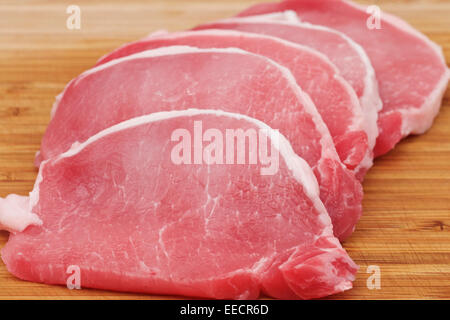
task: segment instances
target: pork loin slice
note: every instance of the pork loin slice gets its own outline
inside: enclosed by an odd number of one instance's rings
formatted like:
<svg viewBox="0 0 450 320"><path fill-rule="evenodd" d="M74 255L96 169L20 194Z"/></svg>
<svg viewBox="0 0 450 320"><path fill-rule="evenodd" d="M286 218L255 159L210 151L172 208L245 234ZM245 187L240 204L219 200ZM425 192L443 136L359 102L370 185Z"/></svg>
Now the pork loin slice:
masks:
<svg viewBox="0 0 450 320"><path fill-rule="evenodd" d="M351 85L358 97L364 118L364 129L368 137L369 148L371 152L366 154L362 167L366 168L372 166L373 155L372 151L374 147L378 133L377 118L382 105L378 90L378 86L374 71L370 61L364 50L356 43L344 34L333 29L308 23L301 23L293 10L284 12L263 15L228 19L202 25L194 29L199 30L207 28L216 29L228 29L269 35L310 47L326 55L338 69L342 77ZM363 176L366 170L361 170L360 176ZM342 123L336 125L342 128ZM350 143L346 148L350 148Z"/></svg>
<svg viewBox="0 0 450 320"><path fill-rule="evenodd" d="M136 116L167 110L183 110L191 107L217 109L249 115L281 131L292 143L295 151L313 168L321 188L321 198L332 218L336 236L342 239L351 234L361 214L362 188L352 172L341 163L335 149L329 132L309 97L303 93L288 70L265 57L236 49L200 49L185 47L170 47L146 51L111 61L88 71L73 80L66 88L55 107L53 117L44 136L41 148L41 154L44 160L68 149L73 142L85 140L105 128Z"/></svg>
<svg viewBox="0 0 450 320"><path fill-rule="evenodd" d="M422 134L430 127L439 110L442 98L448 83L450 75L443 56L441 48L401 19L385 13L381 14L381 29L369 29L367 24L371 15L366 12L366 8L347 1L337 0L295 0L276 3L266 3L256 5L242 12L239 16L248 16L288 10L294 10L302 21L318 24L334 28L344 33L362 46L368 55L375 70L379 85L380 94L383 104L383 108L378 119L379 135L375 149L375 156L380 156L393 149L400 140L410 134Z"/></svg>
<svg viewBox="0 0 450 320"><path fill-rule="evenodd" d="M311 98L318 110L330 132L341 160L349 169L354 170L360 177L371 165L371 151L368 147L367 135L364 129L363 114L356 95L353 90L339 74L334 65L323 55L306 47L272 37L226 30L203 30L152 36L136 42L125 45L101 59L99 64L134 53L166 46L181 45L187 45L202 48L219 48L236 47L257 54L265 56L290 69L299 85ZM368 157L370 161L364 161Z"/></svg>
<svg viewBox="0 0 450 320"><path fill-rule="evenodd" d="M80 269L80 285L84 287L123 291L215 298L254 299L262 292L275 298L317 298L351 288L357 268L333 235L331 221L320 199L317 182L308 164L294 153L288 141L260 121L242 115L210 110L191 110L162 112L131 119L106 129L68 151L41 164L37 181L30 197L30 208L43 221L41 226L30 226L25 231L13 234L2 251L2 258L10 272L21 279L51 284L66 284L68 266L74 266ZM196 123L200 123L204 133L213 130L225 137L228 130L262 133L259 139L279 155L278 170L270 175L261 175L263 164L175 164L172 153L178 141L173 139L174 132L183 128L194 140ZM239 151L236 143L233 150Z"/></svg>

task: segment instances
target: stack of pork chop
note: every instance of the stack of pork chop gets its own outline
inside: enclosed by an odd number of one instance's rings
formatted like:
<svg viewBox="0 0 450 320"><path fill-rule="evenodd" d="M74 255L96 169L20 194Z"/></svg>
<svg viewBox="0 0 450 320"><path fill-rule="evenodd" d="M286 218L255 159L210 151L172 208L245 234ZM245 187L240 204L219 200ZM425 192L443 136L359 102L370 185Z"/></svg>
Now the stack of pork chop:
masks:
<svg viewBox="0 0 450 320"><path fill-rule="evenodd" d="M122 46L99 60L96 66L72 80L57 98L52 110L52 117L35 160L39 170L35 185L29 196L10 195L0 201L0 228L10 231L10 239L0 254L9 271L22 280L67 285L67 267L77 266L82 287L147 293L230 299L254 299L262 294L281 299L312 299L351 289L358 268L339 243L351 235L362 213L362 182L375 157L388 152L406 135L422 133L428 129L437 113L449 79L449 72L439 47L399 18L382 13L379 29L368 27L365 8L341 0L294 0L253 6L236 17L199 26L189 31L170 33L161 32Z"/></svg>

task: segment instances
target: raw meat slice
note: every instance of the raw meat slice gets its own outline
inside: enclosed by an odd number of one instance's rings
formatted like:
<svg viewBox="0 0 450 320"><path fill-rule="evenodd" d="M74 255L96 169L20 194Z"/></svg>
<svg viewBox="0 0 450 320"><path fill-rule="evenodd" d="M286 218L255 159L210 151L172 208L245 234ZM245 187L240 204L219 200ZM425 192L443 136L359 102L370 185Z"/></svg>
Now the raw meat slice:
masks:
<svg viewBox="0 0 450 320"><path fill-rule="evenodd" d="M67 284L67 267L74 266L80 268L80 286L112 290L216 298L255 299L262 292L275 298L317 298L351 288L357 268L333 235L331 221L319 197L319 189L313 173L307 163L294 153L288 141L260 121L241 115L212 110L192 110L161 112L128 120L105 130L58 156L42 163L35 186L30 196L30 209L42 219L42 226L31 226L23 232L12 234L2 253L2 258L10 272L21 279L52 284ZM262 164L223 165L219 164L174 164L172 153L179 140L174 140L173 133L183 128L196 140L195 122L201 123L203 131L213 130L225 136L228 130L263 132L258 142L279 154L278 171L272 175L261 175ZM254 147L247 143L247 151ZM238 152L237 143L232 150Z"/></svg>
<svg viewBox="0 0 450 320"><path fill-rule="evenodd" d="M361 47L344 34L333 29L308 23L301 23L293 10L286 12L247 17L227 19L199 26L196 30L208 28L215 29L229 29L275 36L293 42L310 47L326 55L339 70L341 75L352 87L358 96L365 120L364 127L367 134L370 151L374 148L378 134L378 128L377 124L378 114L382 107L381 100L378 91L378 86L374 70L368 57ZM367 154L363 167L367 168L372 166L373 154Z"/></svg>
<svg viewBox="0 0 450 320"><path fill-rule="evenodd" d="M371 149L368 148L368 139L364 127L364 120L360 105L354 91L338 73L334 65L324 56L306 47L272 37L248 33L236 32L225 30L202 30L153 36L123 46L100 60L99 64L121 57L146 50L175 45L187 45L202 48L221 48L234 47L265 56L290 69L299 85L311 98L318 110L330 132L341 160L348 168L355 171L358 177L362 177L372 164ZM376 120L374 124L376 128Z"/></svg>
<svg viewBox="0 0 450 320"><path fill-rule="evenodd" d="M290 10L295 11L301 20L334 28L346 34L363 47L370 58L378 79L380 95L383 103L383 108L379 116L378 124L380 133L375 148L375 156L383 155L393 148L402 138L412 134L421 134L428 130L439 110L442 98L449 81L450 75L443 56L441 48L401 19L385 13L381 14L380 29L368 29L367 24L371 15L366 12L366 8L347 1L337 0L295 0L276 3L268 3L256 5L244 11L240 16L245 16Z"/></svg>
<svg viewBox="0 0 450 320"><path fill-rule="evenodd" d="M238 49L201 49L185 47L169 47L146 51L114 60L83 73L68 85L59 99L52 119L44 136L41 147L41 155L46 159L65 151L76 141L83 141L103 129L133 117L165 110L183 110L194 106L198 108L217 109L249 115L281 131L291 142L296 152L313 168L321 188L321 197L332 219L336 236L343 239L351 234L361 214L362 187L354 176L340 161L328 131L311 100L301 91L289 70L267 58Z"/></svg>

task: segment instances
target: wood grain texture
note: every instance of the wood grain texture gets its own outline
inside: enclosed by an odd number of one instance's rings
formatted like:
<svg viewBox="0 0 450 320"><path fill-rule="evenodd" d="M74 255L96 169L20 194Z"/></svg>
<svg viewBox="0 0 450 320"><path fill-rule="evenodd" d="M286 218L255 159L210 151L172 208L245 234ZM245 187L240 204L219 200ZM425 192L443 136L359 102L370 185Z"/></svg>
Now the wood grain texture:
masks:
<svg viewBox="0 0 450 320"><path fill-rule="evenodd" d="M94 64L99 57L125 42L140 38L157 29L182 30L203 22L231 16L257 1L240 0L142 1L89 1L85 0L55 1L14 1L0 1L0 196L15 193L25 195L32 189L37 172L33 165L34 154L39 148L41 138L48 123L50 110L56 95L61 92L67 82ZM361 267L353 290L331 297L335 299L450 299L450 90L446 91L441 111L431 130L422 136L405 139L397 148L377 161L364 182L364 215L352 237L344 244L350 255ZM399 15L443 47L448 62L450 59L450 2L445 0L423 1L374 1L385 10ZM64 287L43 285L21 281L10 275L0 260L0 299L144 299L171 298L109 292L87 289L71 291ZM70 4L80 5L82 12L82 29L71 31L66 28L66 7ZM378 265L381 269L381 290L369 290L366 285L367 275L366 270L368 265ZM8 234L0 231L0 248L6 243Z"/></svg>

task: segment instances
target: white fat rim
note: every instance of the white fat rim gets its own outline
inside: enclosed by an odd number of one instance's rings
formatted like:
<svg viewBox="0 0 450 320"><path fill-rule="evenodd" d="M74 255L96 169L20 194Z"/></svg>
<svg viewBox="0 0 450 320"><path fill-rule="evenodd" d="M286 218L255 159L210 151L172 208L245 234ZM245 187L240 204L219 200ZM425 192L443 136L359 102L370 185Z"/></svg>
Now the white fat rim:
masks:
<svg viewBox="0 0 450 320"><path fill-rule="evenodd" d="M374 158L373 151L366 153L363 159L362 160L354 170L355 175L359 180L361 183L368 169L370 169L373 165Z"/></svg>
<svg viewBox="0 0 450 320"><path fill-rule="evenodd" d="M401 132L403 137L407 136L410 134L422 134L428 130L432 126L434 119L439 112L442 103L442 99L448 85L450 78L450 71L448 68L434 89L420 108L401 109L396 111L401 113L402 117L402 125ZM389 112L383 114L389 114Z"/></svg>
<svg viewBox="0 0 450 320"><path fill-rule="evenodd" d="M144 51L140 52L127 56L112 60L101 65L97 66L82 73L78 78L83 77L110 67L123 62L137 59L152 58L164 56L173 55L193 53L231 53L250 54L250 53L240 49L236 48L214 48L202 49L190 46L171 46L167 47L163 47Z"/></svg>
<svg viewBox="0 0 450 320"><path fill-rule="evenodd" d="M71 157L79 153L89 145L109 135L128 129L155 122L181 117L191 117L201 115L213 115L223 117L227 117L239 120L244 120L255 125L269 133L268 135L271 141L279 141L278 146L274 145L278 149L286 164L296 181L302 185L307 195L313 202L315 207L320 214L320 218L324 226L324 234L328 234L332 235L332 229L331 220L323 204L320 199L320 190L314 173L305 160L298 156L294 151L288 140L280 133L259 120L240 114L227 112L219 110L212 110L188 109L180 111L164 111L142 116L127 120L106 129L94 135L84 142L75 144L67 151L54 158L44 161L41 165L34 189L30 195L30 199L33 199L33 204L36 205L39 199L39 185L42 181L42 172L48 163L55 163L62 159Z"/></svg>
<svg viewBox="0 0 450 320"><path fill-rule="evenodd" d="M29 212L33 212L34 207L38 204L39 200L39 186L40 184L43 180L42 171L43 167L42 164L47 161L43 161L40 165L38 173L33 189L29 194Z"/></svg>
<svg viewBox="0 0 450 320"><path fill-rule="evenodd" d="M198 52L202 52L243 53L247 54L248 52L242 50L237 48L213 49L201 49L189 46L172 46L168 47L164 47L156 49L144 51L134 54L116 59L110 61L100 65L92 68L84 72L77 77L71 80L66 86L62 93L57 96L54 104L51 111L51 119L56 114L59 104L66 91L73 83L77 83L81 79L89 75L115 65L122 62L131 60L135 59L150 58L171 55L193 53Z"/></svg>

